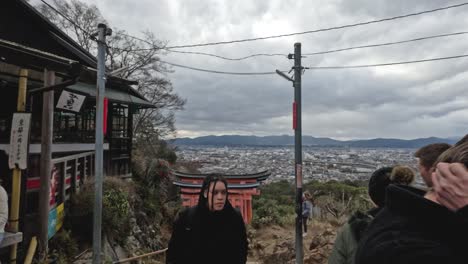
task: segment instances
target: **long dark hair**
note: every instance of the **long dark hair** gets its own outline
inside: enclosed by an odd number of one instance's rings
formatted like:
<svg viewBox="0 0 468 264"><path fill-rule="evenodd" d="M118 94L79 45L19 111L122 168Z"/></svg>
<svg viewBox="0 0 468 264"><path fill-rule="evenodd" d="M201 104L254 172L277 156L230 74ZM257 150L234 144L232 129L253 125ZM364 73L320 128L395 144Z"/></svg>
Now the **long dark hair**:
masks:
<svg viewBox="0 0 468 264"><path fill-rule="evenodd" d="M214 186L215 188L217 182L223 182L226 188L226 203L228 203L228 184L225 178L219 174L217 174L213 173L206 176L202 184L202 187L199 196L198 206L208 206L208 194L206 198L204 195L205 191L209 191L208 189L211 183L214 183L212 192L214 193ZM213 205L213 198L214 196L212 194L212 203Z"/></svg>

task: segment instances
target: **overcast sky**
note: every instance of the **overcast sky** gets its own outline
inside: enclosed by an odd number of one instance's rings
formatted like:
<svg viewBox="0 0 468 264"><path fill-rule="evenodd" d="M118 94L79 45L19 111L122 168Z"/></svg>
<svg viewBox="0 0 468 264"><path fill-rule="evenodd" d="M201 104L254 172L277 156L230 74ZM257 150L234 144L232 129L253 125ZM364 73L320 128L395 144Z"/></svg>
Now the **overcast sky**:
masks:
<svg viewBox="0 0 468 264"><path fill-rule="evenodd" d="M319 137L330 137L338 139L360 139L381 137L406 139L431 136L448 137L466 135L468 123L468 57L452 60L386 67L338 70L306 70L302 78L303 134ZM168 41L168 46L233 40L306 31L402 15L462 3L458 1L429 0L316 0L257 0L86 0L87 3L95 4L112 27L123 29L134 36L141 36L142 30L151 30L159 40ZM294 93L291 83L277 75L249 76L217 75L173 67L174 72L168 75L179 95L188 100L184 110L177 114L178 137L212 135L235 134L264 136L269 135L292 134L292 105ZM206 52L228 57L239 57L259 53L292 53L295 42L302 42L302 52L306 53L364 45L406 40L420 37L464 31L468 29L468 5L458 8L375 24L325 32L250 42L177 50ZM468 54L468 34L397 45L304 57L303 66L341 66L393 62ZM254 72L268 72L291 69L293 62L284 57L258 57L235 62L197 55L171 53L161 58L166 61L200 68L223 71Z"/></svg>

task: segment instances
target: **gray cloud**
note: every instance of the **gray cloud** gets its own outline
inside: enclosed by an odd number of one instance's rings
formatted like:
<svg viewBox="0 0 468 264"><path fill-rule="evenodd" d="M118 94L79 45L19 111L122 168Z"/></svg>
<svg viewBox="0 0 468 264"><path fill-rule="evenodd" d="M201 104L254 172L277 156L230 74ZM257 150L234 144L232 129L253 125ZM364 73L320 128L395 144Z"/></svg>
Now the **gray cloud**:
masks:
<svg viewBox="0 0 468 264"><path fill-rule="evenodd" d="M466 91L468 58L431 63L374 68L339 70L307 70L303 76L303 134L341 138L363 138L386 137L412 138L430 136L444 137L465 134L468 124L466 120L468 97ZM365 21L441 7L458 3L454 1L397 0L393 1L375 0L283 1L279 0L259 1L200 0L196 1L178 0L140 0L136 1L118 0L85 0L97 5L110 24L138 36L142 30L149 30L170 45L200 43L266 36L309 30ZM173 67L174 73L168 74L177 92L187 100L186 110L177 114L177 126L181 136L195 136L211 134L253 134L257 135L292 134L291 117L293 90L290 83L278 76L236 76L202 73ZM292 53L294 42L301 42L303 53L402 40L465 30L468 19L466 15L467 6L445 11L360 27L262 41L187 49L182 50L214 53L228 57L238 57L256 53ZM309 66L354 65L413 60L465 54L468 36L463 35L398 45L305 57L302 65ZM261 57L235 62L194 55L170 53L161 58L166 61L213 70L250 72L260 71L289 70L293 63L283 57Z"/></svg>

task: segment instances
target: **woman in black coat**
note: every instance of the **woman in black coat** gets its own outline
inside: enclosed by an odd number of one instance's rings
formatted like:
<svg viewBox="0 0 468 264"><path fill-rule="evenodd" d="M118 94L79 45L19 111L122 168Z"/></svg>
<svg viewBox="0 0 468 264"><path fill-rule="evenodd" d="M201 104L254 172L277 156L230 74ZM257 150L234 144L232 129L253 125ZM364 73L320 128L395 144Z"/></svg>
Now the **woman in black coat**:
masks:
<svg viewBox="0 0 468 264"><path fill-rule="evenodd" d="M214 175L209 175L204 180L200 194L198 205L184 210L179 216L174 223L173 232L169 244L166 260L167 264L203 263L210 264L215 263L238 264L242 264L246 263L248 245L245 226L243 219L240 213L232 207L228 199L227 181L222 177Z"/></svg>

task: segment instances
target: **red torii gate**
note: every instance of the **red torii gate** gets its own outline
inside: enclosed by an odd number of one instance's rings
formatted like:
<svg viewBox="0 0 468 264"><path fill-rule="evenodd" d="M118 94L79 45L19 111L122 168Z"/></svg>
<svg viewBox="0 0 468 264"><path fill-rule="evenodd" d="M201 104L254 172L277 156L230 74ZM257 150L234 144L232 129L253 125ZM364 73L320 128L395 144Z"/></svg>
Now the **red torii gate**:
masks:
<svg viewBox="0 0 468 264"><path fill-rule="evenodd" d="M251 174L240 174L236 175L230 174L221 174L228 182L229 193L228 198L233 207L238 208L241 213L245 223L250 223L253 217L252 210L252 195L260 195L260 190L257 189L261 182L267 179L272 174L268 170L257 173ZM175 171L172 173L179 179L173 182L173 184L181 188L182 205L186 207L194 206L198 203L198 199L203 180L209 174L194 174Z"/></svg>

